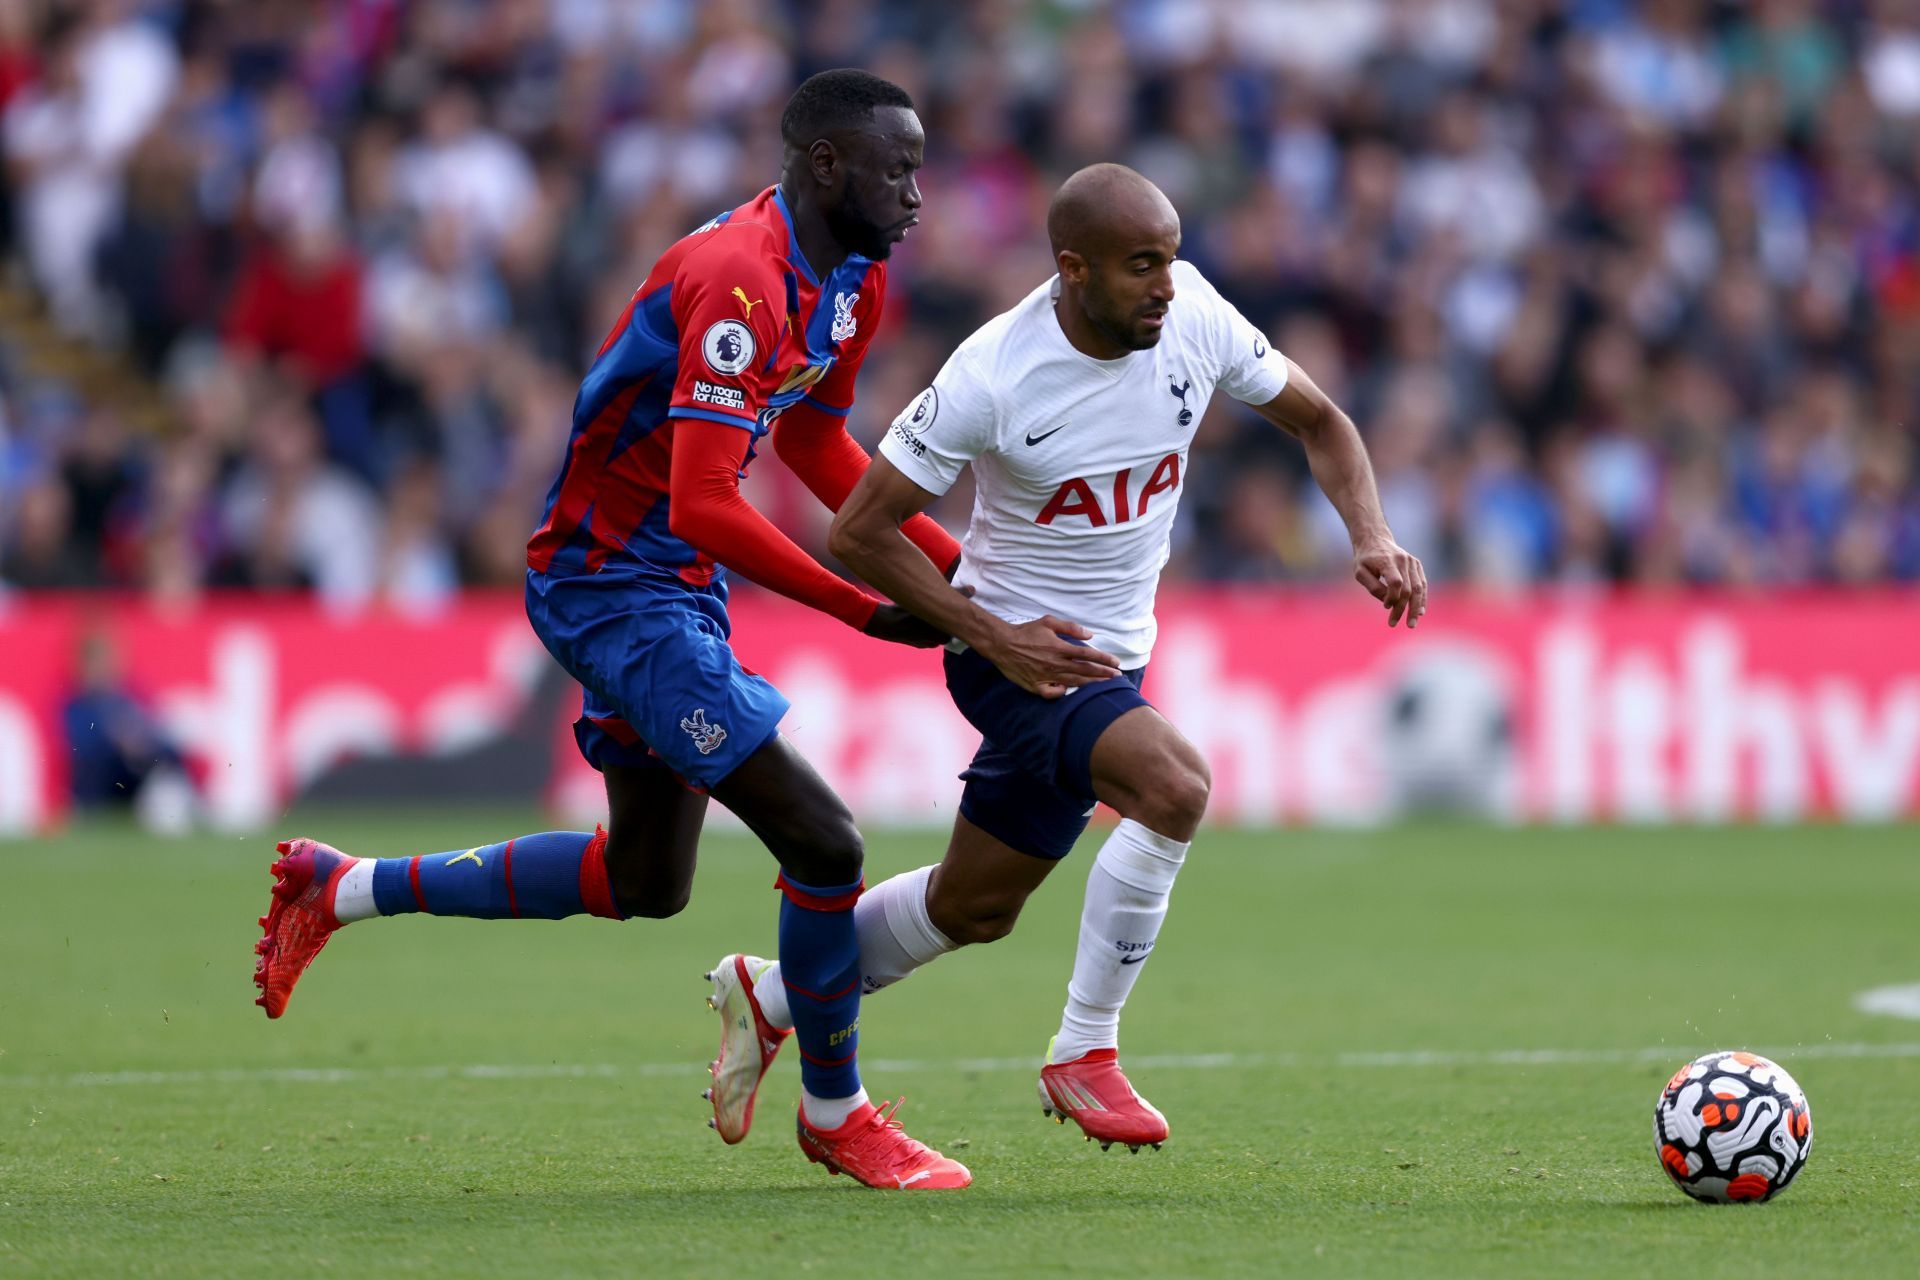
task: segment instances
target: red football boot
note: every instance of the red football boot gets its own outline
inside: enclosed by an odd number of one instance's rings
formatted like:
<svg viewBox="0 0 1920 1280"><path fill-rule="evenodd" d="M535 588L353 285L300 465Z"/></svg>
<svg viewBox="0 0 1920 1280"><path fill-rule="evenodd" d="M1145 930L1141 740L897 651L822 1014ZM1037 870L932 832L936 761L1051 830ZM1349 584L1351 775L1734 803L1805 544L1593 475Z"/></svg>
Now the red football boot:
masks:
<svg viewBox="0 0 1920 1280"><path fill-rule="evenodd" d="M714 985L706 1003L720 1014L722 1026L718 1057L708 1065L713 1084L702 1096L711 1102L714 1114L710 1124L729 1145L740 1142L750 1131L759 1084L791 1031L776 1028L766 1019L753 992L758 971L763 972L771 962L739 953L724 956L705 977Z"/></svg>
<svg viewBox="0 0 1920 1280"><path fill-rule="evenodd" d="M264 1008L269 1018L281 1017L297 982L341 924L333 909L339 881L355 860L328 846L308 838L279 842L275 847L282 856L271 865L275 879L269 913L258 920L265 936L256 943L257 962L253 980L263 993L254 1002Z"/></svg>
<svg viewBox="0 0 1920 1280"><path fill-rule="evenodd" d="M1038 1087L1044 1114L1063 1124L1070 1117L1091 1141L1098 1141L1104 1151L1118 1141L1136 1153L1143 1144L1159 1148L1170 1132L1164 1116L1135 1092L1117 1064L1117 1049L1099 1049L1065 1063L1043 1065Z"/></svg>
<svg viewBox="0 0 1920 1280"><path fill-rule="evenodd" d="M798 1142L810 1161L824 1165L834 1174L844 1173L871 1188L910 1190L961 1189L971 1184L968 1168L907 1136L894 1116L904 1099L898 1099L881 1109L865 1103L840 1127L830 1131L815 1130L807 1121L803 1110L797 1117Z"/></svg>

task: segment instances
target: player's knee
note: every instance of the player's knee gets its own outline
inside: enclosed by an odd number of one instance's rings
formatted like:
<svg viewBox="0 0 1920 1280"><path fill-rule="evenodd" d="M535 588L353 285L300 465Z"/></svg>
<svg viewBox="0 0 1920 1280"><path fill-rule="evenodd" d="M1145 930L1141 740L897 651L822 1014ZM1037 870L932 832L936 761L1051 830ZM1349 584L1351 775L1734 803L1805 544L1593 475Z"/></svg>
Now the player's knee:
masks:
<svg viewBox="0 0 1920 1280"><path fill-rule="evenodd" d="M969 897L943 891L941 879L936 878L928 897L927 905L930 922L956 946L970 946L993 942L1005 937L1013 931L1024 905L1025 896L1013 897L1000 892Z"/></svg>
<svg viewBox="0 0 1920 1280"><path fill-rule="evenodd" d="M988 904L975 908L957 920L949 937L957 946L980 945L997 941L1009 935L1015 928L1020 912L1019 904Z"/></svg>
<svg viewBox="0 0 1920 1280"><path fill-rule="evenodd" d="M645 890L630 894L615 894L616 904L626 918L668 919L684 911L690 900L690 886L666 889Z"/></svg>
<svg viewBox="0 0 1920 1280"><path fill-rule="evenodd" d="M783 869L806 885L835 886L855 883L861 878L864 864L864 842L849 813L813 823L781 860Z"/></svg>
<svg viewBox="0 0 1920 1280"><path fill-rule="evenodd" d="M1189 758L1182 759L1170 772L1168 791L1168 804L1181 825L1189 828L1197 826L1204 816L1210 799L1211 773L1204 759L1196 753L1185 753Z"/></svg>
<svg viewBox="0 0 1920 1280"><path fill-rule="evenodd" d="M1203 818L1210 798L1211 774L1205 761L1195 750L1173 750L1154 773L1154 783L1137 791L1123 816L1131 817L1157 833L1177 839L1190 839Z"/></svg>

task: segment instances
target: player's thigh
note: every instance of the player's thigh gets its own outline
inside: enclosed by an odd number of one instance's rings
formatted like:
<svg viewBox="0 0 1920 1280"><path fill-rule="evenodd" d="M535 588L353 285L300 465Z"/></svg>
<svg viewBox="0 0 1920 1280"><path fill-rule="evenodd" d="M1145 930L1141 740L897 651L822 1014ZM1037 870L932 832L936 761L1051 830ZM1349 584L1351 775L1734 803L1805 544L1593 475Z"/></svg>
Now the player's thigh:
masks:
<svg viewBox="0 0 1920 1280"><path fill-rule="evenodd" d="M608 570L598 575L557 579L529 575L529 616L548 649L587 692L582 723L575 727L584 755L597 766L658 760L695 788L709 790L772 739L789 703L768 681L742 667L728 642L729 625L721 597L640 573Z"/></svg>
<svg viewBox="0 0 1920 1280"><path fill-rule="evenodd" d="M1088 763L1095 794L1124 817L1135 819L1155 832L1179 840L1190 840L1203 816L1211 785L1210 771L1200 751L1152 706L1142 705L1130 709L1106 726L1094 743Z"/></svg>
<svg viewBox="0 0 1920 1280"><path fill-rule="evenodd" d="M864 846L848 807L790 741L776 734L710 788L712 796L732 810L769 849L790 877L808 885L831 886L850 884L860 879Z"/></svg>
<svg viewBox="0 0 1920 1280"><path fill-rule="evenodd" d="M689 900L708 797L683 785L667 768L608 763L601 766L609 804L608 840L605 854L610 885L623 915L657 917L675 915Z"/></svg>
<svg viewBox="0 0 1920 1280"><path fill-rule="evenodd" d="M928 914L933 924L955 944L967 945L997 940L1011 931L1029 897L1057 865L1059 860L1022 852L962 816L957 818L946 854L932 873L927 892Z"/></svg>

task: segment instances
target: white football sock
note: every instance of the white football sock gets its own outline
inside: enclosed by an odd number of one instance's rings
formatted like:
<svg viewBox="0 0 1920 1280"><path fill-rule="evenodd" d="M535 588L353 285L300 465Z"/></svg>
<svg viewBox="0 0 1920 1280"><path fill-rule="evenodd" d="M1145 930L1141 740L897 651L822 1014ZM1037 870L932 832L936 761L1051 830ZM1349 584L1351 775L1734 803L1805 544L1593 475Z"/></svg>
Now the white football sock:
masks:
<svg viewBox="0 0 1920 1280"><path fill-rule="evenodd" d="M802 1090L802 1107L808 1124L817 1130L828 1131L840 1128L857 1109L868 1101L868 1096L863 1087L850 1097L835 1099L823 1099Z"/></svg>
<svg viewBox="0 0 1920 1280"><path fill-rule="evenodd" d="M854 909L863 998L900 980L918 968L956 947L932 922L927 909L927 891L934 867L930 865L889 878L865 891ZM792 1019L777 962L755 977L754 995L768 1021L777 1028L792 1029Z"/></svg>
<svg viewBox="0 0 1920 1280"><path fill-rule="evenodd" d="M336 888L334 910L337 919L343 924L370 918L380 914L375 903L373 890L375 858L353 858L349 868L342 876Z"/></svg>
<svg viewBox="0 0 1920 1280"><path fill-rule="evenodd" d="M1088 878L1075 963L1061 1026L1050 1053L1050 1062L1068 1062L1096 1049L1117 1048L1119 1014L1145 961L1151 953L1168 907L1171 889L1190 845L1158 834L1130 819L1121 821L1099 851Z"/></svg>

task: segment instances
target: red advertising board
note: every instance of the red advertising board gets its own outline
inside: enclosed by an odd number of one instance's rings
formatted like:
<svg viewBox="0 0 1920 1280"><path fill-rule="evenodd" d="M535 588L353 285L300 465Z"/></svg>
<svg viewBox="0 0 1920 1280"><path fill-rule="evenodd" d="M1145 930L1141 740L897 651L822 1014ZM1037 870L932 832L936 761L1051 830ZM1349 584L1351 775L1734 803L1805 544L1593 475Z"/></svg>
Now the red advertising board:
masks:
<svg viewBox="0 0 1920 1280"><path fill-rule="evenodd" d="M1147 692L1212 762L1214 821L1372 823L1436 803L1515 821L1885 819L1920 815L1920 593L1808 593L1784 596L1527 596L1498 600L1440 597L1418 632L1393 631L1358 593L1281 593L1167 592ZM171 617L131 600L13 597L0 611L0 831L32 831L57 823L67 807L61 705L72 689L81 639L104 634L118 646L126 682L189 754L209 821L235 830L257 827L343 755L450 752L500 734L549 667L513 596L473 596L428 619L377 613L338 618L300 600L228 599ZM777 683L795 704L784 728L867 822L943 824L952 816L959 772L978 739L946 700L938 655L879 643L784 601L742 594L733 612L742 660ZM599 807L597 778L571 752L566 709L524 764L559 810L576 816Z"/></svg>

